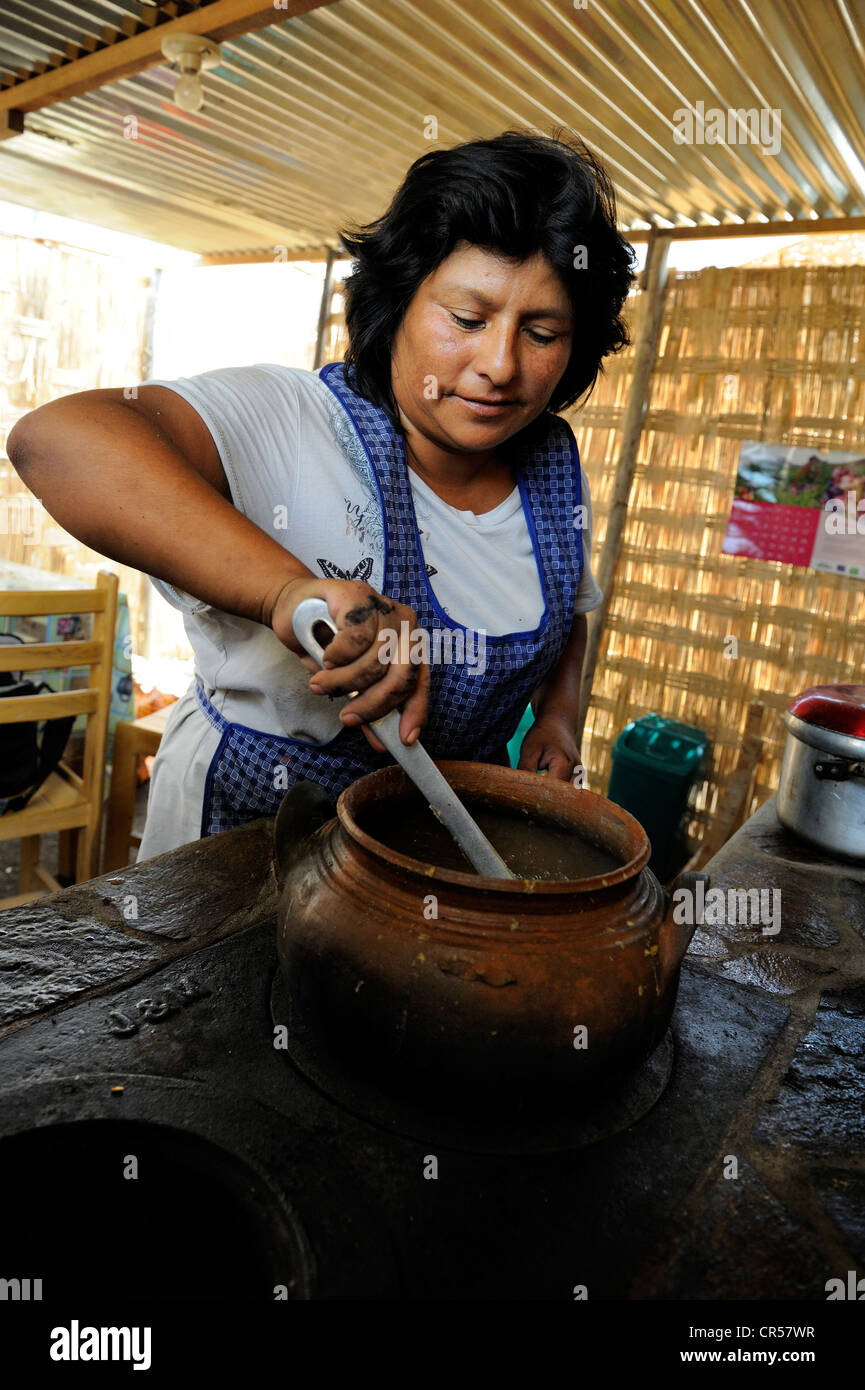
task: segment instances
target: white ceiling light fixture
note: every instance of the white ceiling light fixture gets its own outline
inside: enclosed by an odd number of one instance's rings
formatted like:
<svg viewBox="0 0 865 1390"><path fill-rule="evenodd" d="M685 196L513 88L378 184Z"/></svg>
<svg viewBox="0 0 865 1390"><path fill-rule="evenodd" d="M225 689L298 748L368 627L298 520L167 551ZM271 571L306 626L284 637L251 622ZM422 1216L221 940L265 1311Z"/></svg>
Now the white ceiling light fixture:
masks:
<svg viewBox="0 0 865 1390"><path fill-rule="evenodd" d="M175 105L185 112L197 112L204 104L204 95L200 78L200 70L216 66L222 59L221 47L205 37L193 34L166 35L161 44L162 53L168 61L179 68L181 75L174 90L173 99Z"/></svg>

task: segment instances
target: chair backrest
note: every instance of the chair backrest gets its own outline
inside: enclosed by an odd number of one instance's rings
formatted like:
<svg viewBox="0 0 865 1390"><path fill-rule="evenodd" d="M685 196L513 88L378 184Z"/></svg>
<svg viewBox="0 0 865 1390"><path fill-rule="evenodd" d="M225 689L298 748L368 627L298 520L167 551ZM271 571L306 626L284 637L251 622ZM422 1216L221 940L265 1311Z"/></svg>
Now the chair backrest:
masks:
<svg viewBox="0 0 865 1390"><path fill-rule="evenodd" d="M84 666L90 668L87 688L28 696L10 696L0 700L0 723L23 722L82 715L87 717L81 785L81 792L101 807L104 778L108 722L111 694L118 583L116 574L100 570L94 588L35 590L0 590L0 615L33 617L81 614L93 614L92 639L54 642L0 645L0 671L45 671Z"/></svg>

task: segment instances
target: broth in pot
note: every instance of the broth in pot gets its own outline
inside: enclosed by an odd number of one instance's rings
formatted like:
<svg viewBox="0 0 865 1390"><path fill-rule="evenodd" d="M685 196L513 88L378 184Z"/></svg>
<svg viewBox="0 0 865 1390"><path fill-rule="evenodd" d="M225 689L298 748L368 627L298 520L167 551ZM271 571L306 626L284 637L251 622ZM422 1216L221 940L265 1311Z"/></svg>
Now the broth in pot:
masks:
<svg viewBox="0 0 865 1390"><path fill-rule="evenodd" d="M619 867L621 862L608 851L577 835L574 830L523 808L509 809L466 800L467 809L517 878L551 881L566 881L606 874ZM437 819L434 812L419 799L371 805L358 820L360 827L381 844L396 852L441 868L471 873L475 871L445 827Z"/></svg>

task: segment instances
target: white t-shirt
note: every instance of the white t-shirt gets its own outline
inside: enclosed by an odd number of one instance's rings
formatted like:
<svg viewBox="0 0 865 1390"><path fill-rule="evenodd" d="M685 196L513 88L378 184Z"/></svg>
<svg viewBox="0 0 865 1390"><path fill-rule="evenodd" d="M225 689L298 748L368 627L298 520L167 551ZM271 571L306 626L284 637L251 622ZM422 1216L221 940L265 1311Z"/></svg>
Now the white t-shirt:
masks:
<svg viewBox="0 0 865 1390"><path fill-rule="evenodd" d="M235 506L321 577L363 579L383 591L384 537L380 506L369 462L334 395L315 373L267 363L252 367L223 369L173 381L150 381L179 393L204 420L216 444ZM535 629L544 611L541 586L518 486L499 506L481 515L449 506L411 470L410 479L428 577L439 606L459 624L494 635ZM154 578L154 585L183 615L197 673L211 702L228 720L273 734L324 742L339 733L341 701L322 701L308 692L309 673L268 627L218 610ZM220 736L200 710L191 688L172 710L151 778L147 822L138 859L144 859L199 838L204 782ZM586 474L582 471L582 499L588 518L582 532L584 564L574 612L587 612L601 604L603 595L590 571L591 505Z"/></svg>

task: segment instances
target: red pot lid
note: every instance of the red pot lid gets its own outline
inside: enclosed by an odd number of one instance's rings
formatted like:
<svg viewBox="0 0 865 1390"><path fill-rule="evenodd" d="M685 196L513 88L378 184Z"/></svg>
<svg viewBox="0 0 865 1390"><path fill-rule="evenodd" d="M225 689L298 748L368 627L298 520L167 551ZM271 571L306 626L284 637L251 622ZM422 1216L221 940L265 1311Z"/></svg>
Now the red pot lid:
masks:
<svg viewBox="0 0 865 1390"><path fill-rule="evenodd" d="M789 712L806 722L815 726L840 733L865 738L865 685L831 685L809 688L797 695L788 706Z"/></svg>

